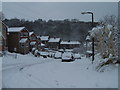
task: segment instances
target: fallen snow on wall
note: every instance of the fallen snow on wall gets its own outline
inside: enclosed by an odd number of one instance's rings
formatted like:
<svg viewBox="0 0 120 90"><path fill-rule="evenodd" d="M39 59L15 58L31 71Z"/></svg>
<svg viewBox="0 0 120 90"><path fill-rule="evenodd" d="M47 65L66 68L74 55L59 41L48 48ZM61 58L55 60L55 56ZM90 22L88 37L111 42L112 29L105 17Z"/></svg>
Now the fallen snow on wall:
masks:
<svg viewBox="0 0 120 90"><path fill-rule="evenodd" d="M43 58L38 57L34 57L32 54L24 55L17 55L17 59L14 58L14 53L12 54L10 54L4 57L3 58L3 70L2 68L3 74L3 88L117 88L118 86L118 71L117 66L106 66L106 70L104 67L104 72L97 72L95 69L95 68L102 59L98 58L100 57L98 56L95 57L96 61L95 60L93 65L91 62L91 58L88 58L82 57L82 59L78 59L73 62L61 62L61 59Z"/></svg>

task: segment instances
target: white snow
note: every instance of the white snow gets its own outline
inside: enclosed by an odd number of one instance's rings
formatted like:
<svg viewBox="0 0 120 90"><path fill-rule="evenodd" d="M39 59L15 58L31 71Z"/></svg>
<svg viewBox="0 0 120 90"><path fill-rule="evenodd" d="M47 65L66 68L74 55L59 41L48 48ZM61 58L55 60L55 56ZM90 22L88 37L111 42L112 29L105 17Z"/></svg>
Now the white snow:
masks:
<svg viewBox="0 0 120 90"><path fill-rule="evenodd" d="M45 44L41 43L41 46L45 46Z"/></svg>
<svg viewBox="0 0 120 90"><path fill-rule="evenodd" d="M32 41L31 43L30 41L30 45L35 45L36 43L36 41Z"/></svg>
<svg viewBox="0 0 120 90"><path fill-rule="evenodd" d="M88 36L87 35L86 40L90 40L90 36Z"/></svg>
<svg viewBox="0 0 120 90"><path fill-rule="evenodd" d="M61 44L80 44L80 42L78 41L61 41L60 45Z"/></svg>
<svg viewBox="0 0 120 90"><path fill-rule="evenodd" d="M29 32L29 36L30 36L35 32Z"/></svg>
<svg viewBox="0 0 120 90"><path fill-rule="evenodd" d="M20 43L24 43L29 39L27 38L23 38L18 42Z"/></svg>
<svg viewBox="0 0 120 90"><path fill-rule="evenodd" d="M37 48L32 48L32 51L35 51L36 49Z"/></svg>
<svg viewBox="0 0 120 90"><path fill-rule="evenodd" d="M113 27L112 25L108 24L107 27L109 30Z"/></svg>
<svg viewBox="0 0 120 90"><path fill-rule="evenodd" d="M25 28L26 27L10 27L12 28L8 28L8 32L19 32Z"/></svg>
<svg viewBox="0 0 120 90"><path fill-rule="evenodd" d="M85 51L88 53L92 53L92 51Z"/></svg>
<svg viewBox="0 0 120 90"><path fill-rule="evenodd" d="M60 42L60 38L50 38L48 42Z"/></svg>
<svg viewBox="0 0 120 90"><path fill-rule="evenodd" d="M52 58L48 58L34 57L32 54L24 55L17 54L17 59L13 58L15 54L10 53L10 54L4 57L3 58L2 69L2 73L3 77L2 80L3 88L118 88L118 66L115 65L105 66L99 70L101 70L102 71L97 72L96 67L100 61L104 61L99 56L95 56L95 60L93 64L92 65L91 58L88 58L82 57L82 59L79 59L72 62L61 62L61 58L60 60L56 60Z"/></svg>
<svg viewBox="0 0 120 90"><path fill-rule="evenodd" d="M112 32L110 31L108 35L109 39L111 36Z"/></svg>

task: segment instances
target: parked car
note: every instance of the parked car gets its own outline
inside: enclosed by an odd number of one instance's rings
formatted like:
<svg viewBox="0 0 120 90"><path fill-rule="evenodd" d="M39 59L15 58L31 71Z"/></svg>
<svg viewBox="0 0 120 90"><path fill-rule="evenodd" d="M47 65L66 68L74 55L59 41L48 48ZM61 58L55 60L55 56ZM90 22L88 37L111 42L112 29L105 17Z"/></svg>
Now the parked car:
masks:
<svg viewBox="0 0 120 90"><path fill-rule="evenodd" d="M59 49L59 53L60 52L64 53L64 50L63 49Z"/></svg>
<svg viewBox="0 0 120 90"><path fill-rule="evenodd" d="M62 57L62 52L56 52L54 58L57 59L61 59Z"/></svg>
<svg viewBox="0 0 120 90"><path fill-rule="evenodd" d="M81 59L81 55L78 53L76 53L73 55L74 59Z"/></svg>
<svg viewBox="0 0 120 90"><path fill-rule="evenodd" d="M41 57L42 56L44 57L42 58L47 58L49 54L48 52L39 52Z"/></svg>
<svg viewBox="0 0 120 90"><path fill-rule="evenodd" d="M54 57L55 53L53 52L49 52L49 55L48 56L52 58Z"/></svg>
<svg viewBox="0 0 120 90"><path fill-rule="evenodd" d="M2 51L0 51L0 57L4 56L3 55Z"/></svg>
<svg viewBox="0 0 120 90"><path fill-rule="evenodd" d="M70 52L64 52L62 55L62 62L66 61L67 62L73 61L74 59L73 54Z"/></svg>

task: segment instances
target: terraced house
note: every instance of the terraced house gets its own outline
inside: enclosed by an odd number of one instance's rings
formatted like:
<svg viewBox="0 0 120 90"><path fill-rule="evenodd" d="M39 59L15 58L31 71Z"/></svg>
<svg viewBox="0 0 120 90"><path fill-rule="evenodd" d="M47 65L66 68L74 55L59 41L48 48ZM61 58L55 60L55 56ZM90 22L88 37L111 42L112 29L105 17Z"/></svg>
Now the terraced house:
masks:
<svg viewBox="0 0 120 90"><path fill-rule="evenodd" d="M56 37L52 38L50 38L48 42L48 48L56 50L60 49L59 48L61 39Z"/></svg>
<svg viewBox="0 0 120 90"><path fill-rule="evenodd" d="M80 44L82 44L78 41L72 41L68 40L70 41L61 41L60 44L60 48L63 49L71 49L80 47Z"/></svg>
<svg viewBox="0 0 120 90"><path fill-rule="evenodd" d="M10 27L12 28L8 28L8 34L7 32L8 42L8 51L10 52L14 52L18 53L25 54L29 53L29 31L24 27Z"/></svg>

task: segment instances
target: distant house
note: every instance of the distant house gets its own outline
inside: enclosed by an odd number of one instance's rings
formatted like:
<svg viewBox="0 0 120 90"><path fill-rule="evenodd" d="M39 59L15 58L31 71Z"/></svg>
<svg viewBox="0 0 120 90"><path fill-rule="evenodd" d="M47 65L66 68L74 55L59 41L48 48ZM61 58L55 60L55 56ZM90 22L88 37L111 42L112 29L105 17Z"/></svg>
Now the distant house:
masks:
<svg viewBox="0 0 120 90"><path fill-rule="evenodd" d="M7 34L8 26L1 21L0 22L0 51L4 51L7 50Z"/></svg>
<svg viewBox="0 0 120 90"><path fill-rule="evenodd" d="M35 48L39 49L41 44L41 40L40 37L36 36L34 32L29 32L29 36L30 44L30 52L34 46Z"/></svg>
<svg viewBox="0 0 120 90"><path fill-rule="evenodd" d="M7 32L8 42L8 51L10 52L14 52L18 53L25 54L29 53L29 31L24 27L10 27L12 28L8 28L8 34Z"/></svg>
<svg viewBox="0 0 120 90"><path fill-rule="evenodd" d="M41 46L44 48L48 47L47 46L47 44L50 38L49 36L40 36L41 42Z"/></svg>
<svg viewBox="0 0 120 90"><path fill-rule="evenodd" d="M47 48L55 49L59 49L61 39L59 38L53 37L55 38L50 38L47 45L49 47Z"/></svg>
<svg viewBox="0 0 120 90"><path fill-rule="evenodd" d="M61 49L71 49L80 47L80 42L78 41L61 41L60 46Z"/></svg>
<svg viewBox="0 0 120 90"><path fill-rule="evenodd" d="M41 42L44 44L46 44L49 40L50 37L48 36L40 36Z"/></svg>

